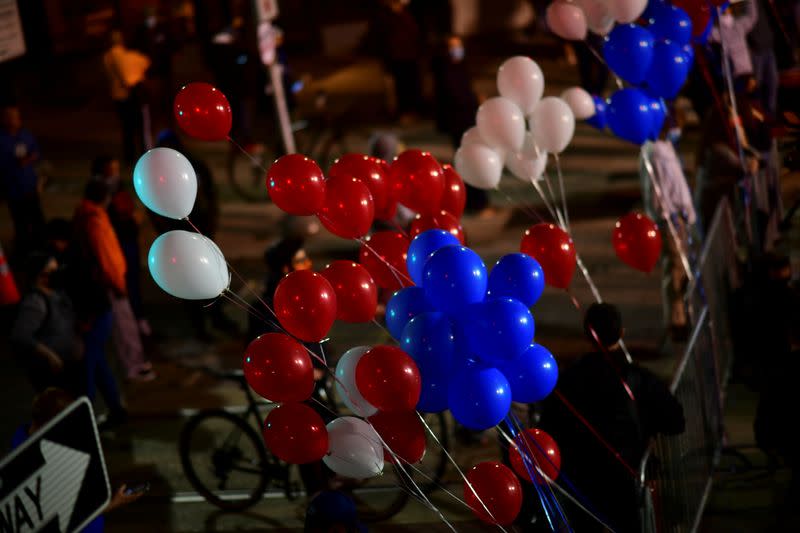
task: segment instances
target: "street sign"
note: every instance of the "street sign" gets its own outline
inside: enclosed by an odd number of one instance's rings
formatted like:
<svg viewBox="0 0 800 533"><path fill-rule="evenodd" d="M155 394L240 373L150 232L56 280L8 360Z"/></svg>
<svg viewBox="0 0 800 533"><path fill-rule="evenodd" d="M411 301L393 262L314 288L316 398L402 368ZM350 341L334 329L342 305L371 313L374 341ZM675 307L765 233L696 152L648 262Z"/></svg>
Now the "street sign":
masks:
<svg viewBox="0 0 800 533"><path fill-rule="evenodd" d="M17 0L0 0L0 63L24 55L26 51L26 47L17 4Z"/></svg>
<svg viewBox="0 0 800 533"><path fill-rule="evenodd" d="M0 463L0 533L32 533L43 531L50 533L69 533L81 530L107 507L111 495L106 468L91 406L85 397L76 401L15 450Z"/></svg>

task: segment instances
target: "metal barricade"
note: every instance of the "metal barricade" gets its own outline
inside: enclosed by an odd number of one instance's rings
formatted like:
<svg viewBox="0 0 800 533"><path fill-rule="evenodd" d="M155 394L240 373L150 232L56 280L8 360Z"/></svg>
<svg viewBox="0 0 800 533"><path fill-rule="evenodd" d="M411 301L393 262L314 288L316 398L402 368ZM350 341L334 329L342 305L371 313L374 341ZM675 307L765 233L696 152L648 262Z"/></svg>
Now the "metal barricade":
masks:
<svg viewBox="0 0 800 533"><path fill-rule="evenodd" d="M692 334L671 382L671 391L682 404L686 419L686 430L679 436L659 436L641 462L640 475L643 488L642 528L645 533L686 533L697 531L710 490L714 468L718 461L723 443L723 424L722 411L725 387L732 362L733 349L729 316L730 292L739 285L738 241L730 206L724 200L718 207L706 238L693 281L687 289L687 304L692 322Z"/></svg>

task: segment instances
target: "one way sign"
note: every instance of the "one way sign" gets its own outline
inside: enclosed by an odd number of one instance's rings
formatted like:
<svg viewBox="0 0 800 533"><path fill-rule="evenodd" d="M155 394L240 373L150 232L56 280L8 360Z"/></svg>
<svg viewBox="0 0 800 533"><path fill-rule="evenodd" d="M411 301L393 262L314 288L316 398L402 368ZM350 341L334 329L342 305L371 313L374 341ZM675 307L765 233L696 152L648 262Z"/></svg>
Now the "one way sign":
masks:
<svg viewBox="0 0 800 533"><path fill-rule="evenodd" d="M81 530L106 507L110 499L108 478L91 406L86 398L81 398L72 404L0 463L0 533L68 533Z"/></svg>

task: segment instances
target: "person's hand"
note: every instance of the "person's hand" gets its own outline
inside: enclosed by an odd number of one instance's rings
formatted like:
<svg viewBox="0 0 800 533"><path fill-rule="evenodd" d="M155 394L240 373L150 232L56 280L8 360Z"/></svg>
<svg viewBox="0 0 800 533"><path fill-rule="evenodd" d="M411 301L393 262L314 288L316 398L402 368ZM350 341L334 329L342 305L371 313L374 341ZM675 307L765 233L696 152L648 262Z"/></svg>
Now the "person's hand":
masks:
<svg viewBox="0 0 800 533"><path fill-rule="evenodd" d="M112 497L105 511L107 512L117 508L131 503L137 500L143 496L145 492L140 492L132 494L126 494L125 492L127 488L126 484L122 484Z"/></svg>

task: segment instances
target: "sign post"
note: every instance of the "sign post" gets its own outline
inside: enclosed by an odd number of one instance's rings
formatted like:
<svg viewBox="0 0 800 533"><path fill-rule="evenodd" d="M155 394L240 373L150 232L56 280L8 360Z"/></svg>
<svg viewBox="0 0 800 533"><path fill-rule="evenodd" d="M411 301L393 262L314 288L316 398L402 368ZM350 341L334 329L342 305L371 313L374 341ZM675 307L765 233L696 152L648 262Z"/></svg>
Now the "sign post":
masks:
<svg viewBox="0 0 800 533"><path fill-rule="evenodd" d="M277 60L276 47L277 32L270 22L278 16L278 7L277 0L255 0L258 19L257 33L260 56L263 64L268 67L282 139L286 153L295 153L296 149L283 84L283 68Z"/></svg>
<svg viewBox="0 0 800 533"><path fill-rule="evenodd" d="M91 406L85 397L76 401L0 462L0 533L31 533L41 531L67 533L79 531L103 511L110 501L111 494L106 468Z"/></svg>

